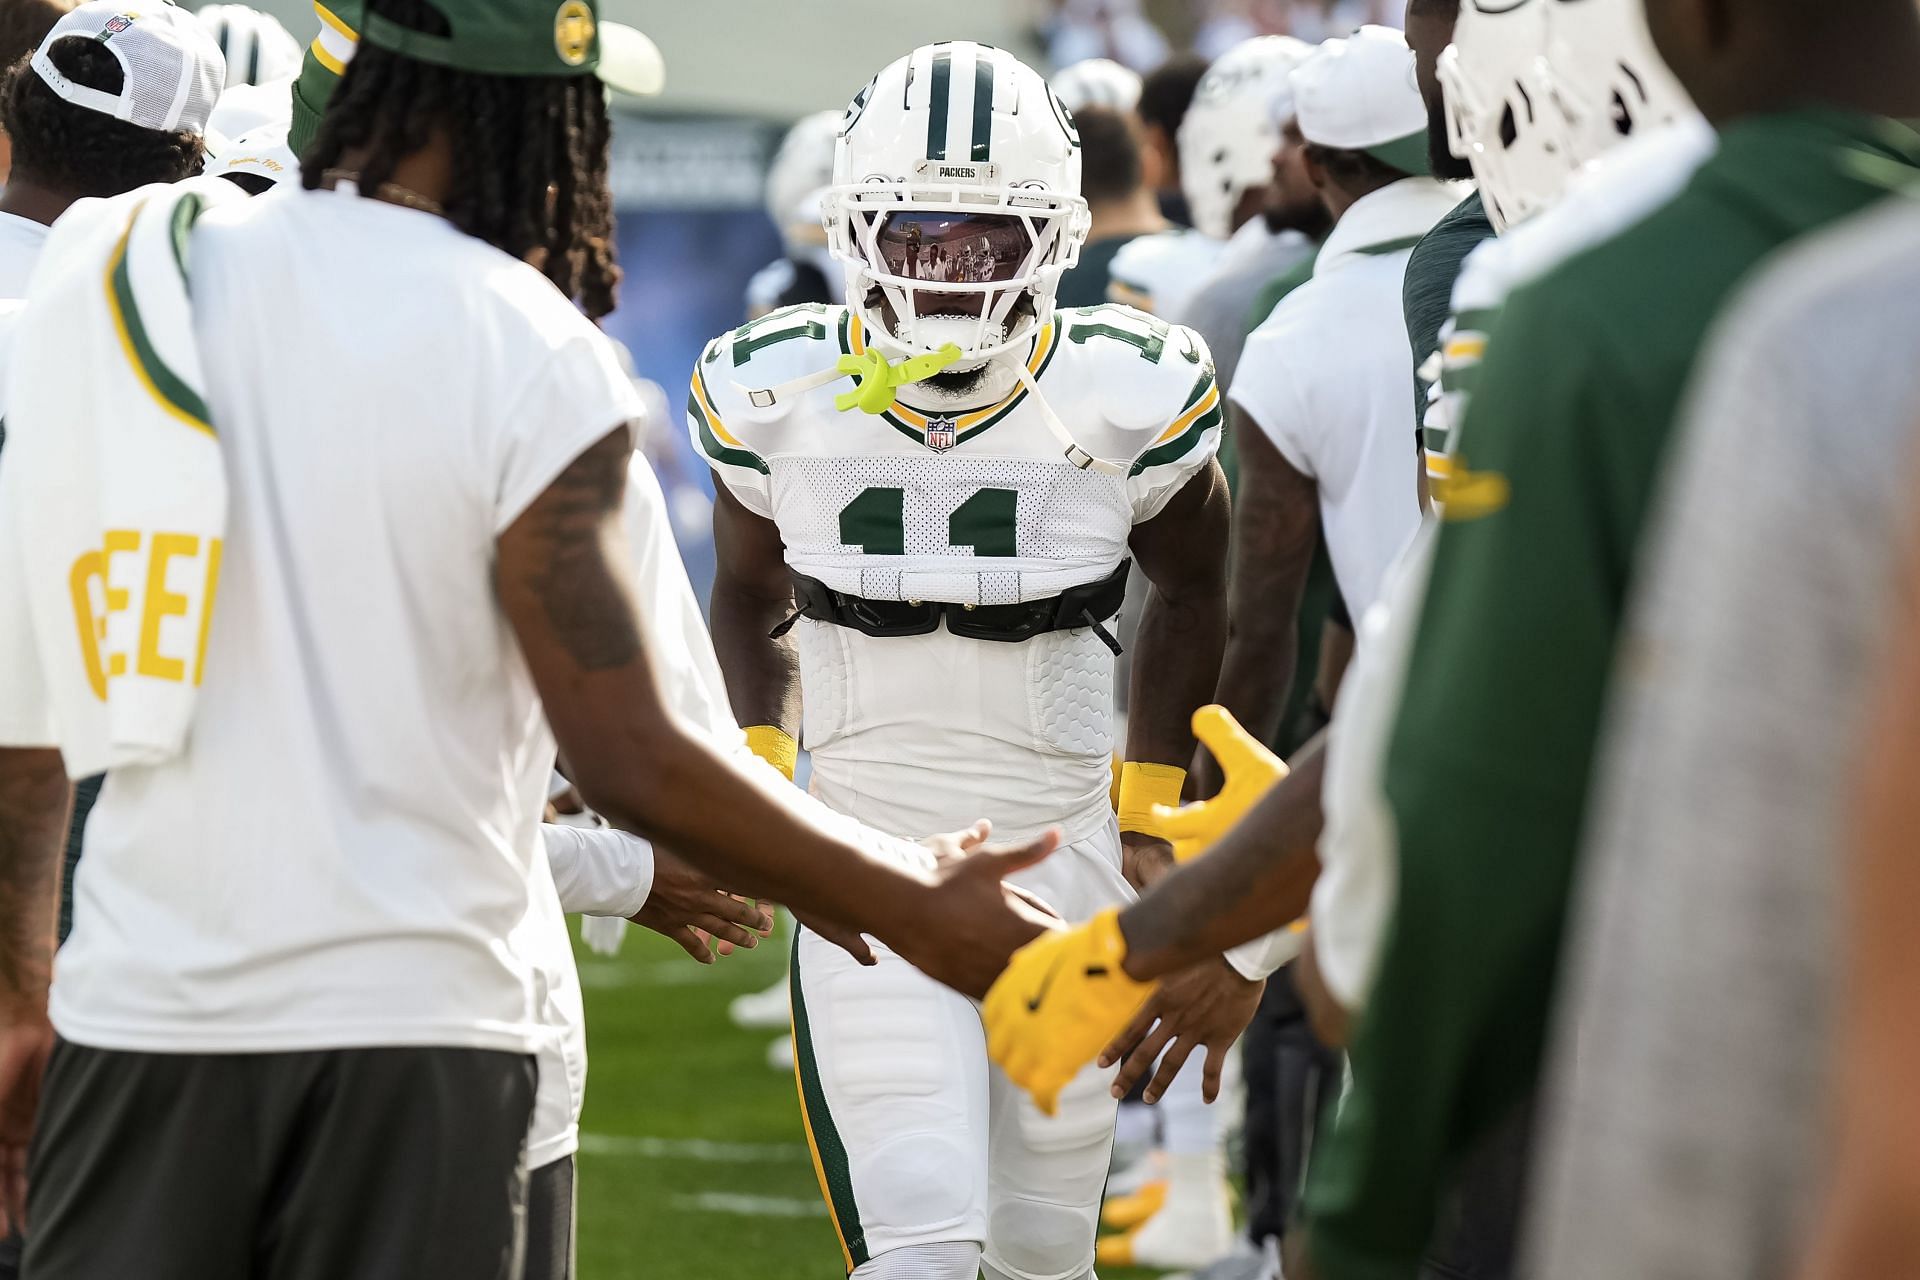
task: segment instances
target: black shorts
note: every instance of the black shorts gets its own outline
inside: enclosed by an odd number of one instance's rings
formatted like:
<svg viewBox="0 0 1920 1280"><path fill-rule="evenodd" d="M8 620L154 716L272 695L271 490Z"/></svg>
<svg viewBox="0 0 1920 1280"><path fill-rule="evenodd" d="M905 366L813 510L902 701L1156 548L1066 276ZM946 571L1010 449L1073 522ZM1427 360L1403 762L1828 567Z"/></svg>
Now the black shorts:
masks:
<svg viewBox="0 0 1920 1280"><path fill-rule="evenodd" d="M523 1151L536 1088L534 1059L510 1053L452 1048L393 1048L231 1055L129 1053L92 1049L60 1041L52 1053L30 1158L25 1275L48 1280L516 1280L524 1246L527 1180Z"/></svg>
<svg viewBox="0 0 1920 1280"><path fill-rule="evenodd" d="M529 1181L524 1280L573 1280L575 1264L575 1156L569 1155L532 1170Z"/></svg>

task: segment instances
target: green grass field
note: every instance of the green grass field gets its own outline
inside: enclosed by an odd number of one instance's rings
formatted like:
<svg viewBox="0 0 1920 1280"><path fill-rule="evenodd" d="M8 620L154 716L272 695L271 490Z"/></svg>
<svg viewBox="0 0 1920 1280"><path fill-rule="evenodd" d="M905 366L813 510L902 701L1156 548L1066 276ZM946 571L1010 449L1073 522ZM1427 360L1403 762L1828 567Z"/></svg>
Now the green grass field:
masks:
<svg viewBox="0 0 1920 1280"><path fill-rule="evenodd" d="M631 929L621 953L612 961L578 950L588 1016L590 1074L579 1167L579 1252L581 1280L670 1280L746 1276L767 1280L837 1280L844 1275L839 1248L824 1209L803 1137L792 1075L777 1073L764 1064L770 1033L740 1031L725 1016L731 997L768 986L783 973L787 936L704 969L656 934ZM1144 1280L1151 1272L1105 1272L1102 1280Z"/></svg>

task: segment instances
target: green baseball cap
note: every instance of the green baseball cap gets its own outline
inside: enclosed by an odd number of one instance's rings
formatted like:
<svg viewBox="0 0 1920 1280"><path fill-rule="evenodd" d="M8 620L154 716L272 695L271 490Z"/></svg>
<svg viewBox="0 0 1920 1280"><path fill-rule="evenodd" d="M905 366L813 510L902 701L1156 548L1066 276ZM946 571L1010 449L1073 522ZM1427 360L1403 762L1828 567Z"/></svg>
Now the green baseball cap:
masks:
<svg viewBox="0 0 1920 1280"><path fill-rule="evenodd" d="M597 57L575 65L558 56L556 41L559 14L548 7L535 4L518 7L545 10L543 34L511 52L524 56L529 68L509 70L503 74L595 74L612 89L640 96L656 95L664 88L665 66L659 50L644 33L623 24L593 21ZM293 109L289 143L298 154L312 141L327 103L369 22L364 0L314 0L321 30L307 51L300 76L292 88ZM435 0L455 34L452 39L432 37L385 21L392 40L369 41L427 61L472 70L462 55L465 34L454 18L469 7L468 0ZM513 8L502 0L488 0L489 11ZM423 51L412 46L421 41Z"/></svg>
<svg viewBox="0 0 1920 1280"><path fill-rule="evenodd" d="M664 81L664 63L654 42L634 28L600 20L597 0L427 0L445 19L451 34L437 35L409 28L380 13L367 11L360 36L372 45L421 61L480 74L541 76L594 75L616 91L644 96L659 93Z"/></svg>

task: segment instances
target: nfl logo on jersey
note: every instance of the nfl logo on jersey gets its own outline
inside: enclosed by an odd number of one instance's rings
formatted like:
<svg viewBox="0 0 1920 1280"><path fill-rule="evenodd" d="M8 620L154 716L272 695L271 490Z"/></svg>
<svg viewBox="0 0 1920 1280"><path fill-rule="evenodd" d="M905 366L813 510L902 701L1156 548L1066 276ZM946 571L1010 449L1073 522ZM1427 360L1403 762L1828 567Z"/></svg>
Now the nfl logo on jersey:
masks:
<svg viewBox="0 0 1920 1280"><path fill-rule="evenodd" d="M934 418L929 420L925 433L927 445L936 451L945 451L955 445L957 435L955 419L949 418Z"/></svg>

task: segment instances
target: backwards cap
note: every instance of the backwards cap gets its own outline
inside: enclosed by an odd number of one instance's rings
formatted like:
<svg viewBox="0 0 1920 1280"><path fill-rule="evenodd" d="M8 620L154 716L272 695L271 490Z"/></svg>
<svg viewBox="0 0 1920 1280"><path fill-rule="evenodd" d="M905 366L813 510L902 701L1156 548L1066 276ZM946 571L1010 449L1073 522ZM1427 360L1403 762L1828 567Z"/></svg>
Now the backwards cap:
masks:
<svg viewBox="0 0 1920 1280"><path fill-rule="evenodd" d="M167 2L128 8L111 0L92 0L62 15L32 56L31 68L56 96L69 103L152 131L202 134L225 81L225 60L218 45L190 12ZM70 39L89 39L106 47L122 67L122 88L115 94L73 81L54 64L48 53L57 42Z"/></svg>
<svg viewBox="0 0 1920 1280"><path fill-rule="evenodd" d="M1291 75L1300 132L1308 142L1333 149L1364 152L1409 175L1429 173L1427 153L1427 111L1416 82L1414 56L1401 31L1367 24L1345 39L1329 40Z"/></svg>

